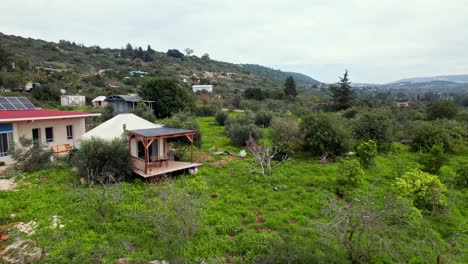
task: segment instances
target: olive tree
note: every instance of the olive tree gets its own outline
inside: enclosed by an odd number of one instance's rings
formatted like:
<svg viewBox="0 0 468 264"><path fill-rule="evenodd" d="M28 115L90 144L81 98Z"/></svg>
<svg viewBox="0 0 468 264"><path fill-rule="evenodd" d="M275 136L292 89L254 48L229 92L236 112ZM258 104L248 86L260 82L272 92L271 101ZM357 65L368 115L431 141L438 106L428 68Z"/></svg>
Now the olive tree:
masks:
<svg viewBox="0 0 468 264"><path fill-rule="evenodd" d="M321 153L321 162L326 162L329 155L341 155L350 149L351 143L351 135L349 131L345 126L345 121L340 117L334 114L318 113L313 113L308 115L307 115L302 119L301 128L305 136L305 143L307 147L314 151L319 150Z"/></svg>

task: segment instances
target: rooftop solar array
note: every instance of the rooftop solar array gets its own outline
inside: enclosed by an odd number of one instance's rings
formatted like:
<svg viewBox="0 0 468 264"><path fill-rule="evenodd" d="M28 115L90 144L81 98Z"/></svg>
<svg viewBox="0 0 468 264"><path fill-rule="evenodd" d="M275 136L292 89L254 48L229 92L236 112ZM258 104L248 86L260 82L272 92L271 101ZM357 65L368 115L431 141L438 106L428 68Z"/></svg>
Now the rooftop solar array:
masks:
<svg viewBox="0 0 468 264"><path fill-rule="evenodd" d="M4 111L25 110L33 110L37 108L25 97L0 97L0 111Z"/></svg>

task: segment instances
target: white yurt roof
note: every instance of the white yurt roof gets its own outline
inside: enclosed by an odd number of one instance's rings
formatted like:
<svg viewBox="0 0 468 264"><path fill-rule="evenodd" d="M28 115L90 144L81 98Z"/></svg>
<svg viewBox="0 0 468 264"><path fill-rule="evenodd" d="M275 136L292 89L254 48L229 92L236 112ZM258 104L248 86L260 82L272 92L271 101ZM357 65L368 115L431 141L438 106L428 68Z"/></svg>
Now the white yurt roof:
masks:
<svg viewBox="0 0 468 264"><path fill-rule="evenodd" d="M91 139L92 137L105 139L107 140L111 140L115 138L121 137L124 132L124 124L126 130L131 130L151 128L158 128L163 126L161 125L155 124L137 116L133 114L129 113L120 114L108 120L89 131L82 136L82 140Z"/></svg>
<svg viewBox="0 0 468 264"><path fill-rule="evenodd" d="M92 100L92 102L103 101L108 97L105 96L99 96L95 98Z"/></svg>

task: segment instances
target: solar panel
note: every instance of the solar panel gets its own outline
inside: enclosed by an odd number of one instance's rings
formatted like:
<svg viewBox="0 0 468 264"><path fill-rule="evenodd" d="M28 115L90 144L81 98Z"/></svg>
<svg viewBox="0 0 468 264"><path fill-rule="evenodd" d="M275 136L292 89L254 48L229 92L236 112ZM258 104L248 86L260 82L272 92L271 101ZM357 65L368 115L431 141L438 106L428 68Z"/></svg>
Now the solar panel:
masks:
<svg viewBox="0 0 468 264"><path fill-rule="evenodd" d="M18 97L17 99L21 102L22 102L24 106L28 109L34 109L36 108L27 98L23 97Z"/></svg>
<svg viewBox="0 0 468 264"><path fill-rule="evenodd" d="M36 107L25 97L0 97L0 111L5 110L29 110L36 109Z"/></svg>

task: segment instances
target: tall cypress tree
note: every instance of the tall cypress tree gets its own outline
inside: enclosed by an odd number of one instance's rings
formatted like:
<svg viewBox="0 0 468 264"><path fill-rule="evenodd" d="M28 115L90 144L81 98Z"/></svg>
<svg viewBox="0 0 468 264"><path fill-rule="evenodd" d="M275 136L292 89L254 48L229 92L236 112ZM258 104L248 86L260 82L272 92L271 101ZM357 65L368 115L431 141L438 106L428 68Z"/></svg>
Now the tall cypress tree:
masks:
<svg viewBox="0 0 468 264"><path fill-rule="evenodd" d="M330 87L332 93L332 97L335 109L338 110L344 110L350 108L352 105L353 98L352 93L351 83L348 76L348 72L346 69L343 77L340 77L340 81L334 85Z"/></svg>
<svg viewBox="0 0 468 264"><path fill-rule="evenodd" d="M296 97L298 93L297 93L295 80L294 79L292 76L289 76L285 81L284 88L284 92L286 96L289 96Z"/></svg>

